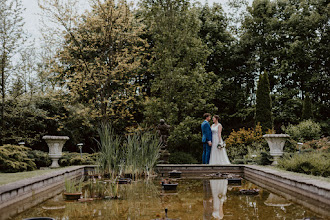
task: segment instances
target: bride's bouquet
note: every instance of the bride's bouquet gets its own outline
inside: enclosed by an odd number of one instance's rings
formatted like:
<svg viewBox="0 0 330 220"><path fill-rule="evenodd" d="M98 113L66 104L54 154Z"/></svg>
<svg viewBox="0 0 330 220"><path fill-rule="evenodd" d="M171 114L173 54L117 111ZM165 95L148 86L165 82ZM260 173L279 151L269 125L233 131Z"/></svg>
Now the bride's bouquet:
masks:
<svg viewBox="0 0 330 220"><path fill-rule="evenodd" d="M224 141L223 140L220 142L219 143L217 146L218 150L219 149L225 148L226 145Z"/></svg>

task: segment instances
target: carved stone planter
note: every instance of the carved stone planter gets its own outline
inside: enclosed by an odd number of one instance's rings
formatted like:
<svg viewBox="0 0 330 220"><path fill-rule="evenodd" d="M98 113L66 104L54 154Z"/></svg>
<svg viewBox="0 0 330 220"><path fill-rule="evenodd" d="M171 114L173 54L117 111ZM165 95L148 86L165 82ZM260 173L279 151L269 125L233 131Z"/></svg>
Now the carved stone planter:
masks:
<svg viewBox="0 0 330 220"><path fill-rule="evenodd" d="M283 154L283 149L285 142L290 136L286 134L265 134L267 135L263 135L263 136L266 140L269 146L270 150L270 155L274 157L274 161L271 165L275 165L279 164L277 162L278 158L282 156Z"/></svg>
<svg viewBox="0 0 330 220"><path fill-rule="evenodd" d="M66 141L69 140L69 137L65 136L43 136L43 138L46 142L49 148L49 156L52 160L51 168L55 168L60 167L58 163L59 158L63 157L62 156L62 149Z"/></svg>

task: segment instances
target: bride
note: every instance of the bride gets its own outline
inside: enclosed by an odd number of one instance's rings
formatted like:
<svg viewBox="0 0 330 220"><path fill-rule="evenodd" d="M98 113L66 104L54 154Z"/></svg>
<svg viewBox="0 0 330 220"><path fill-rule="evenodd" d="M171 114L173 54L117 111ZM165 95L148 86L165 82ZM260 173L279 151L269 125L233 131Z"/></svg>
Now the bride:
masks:
<svg viewBox="0 0 330 220"><path fill-rule="evenodd" d="M210 155L210 159L209 164L214 165L225 165L230 164L226 151L226 148L223 146L224 144L223 140L221 136L222 129L222 125L219 122L219 117L218 115L214 115L213 118L213 123L215 123L211 126L212 136L212 146Z"/></svg>

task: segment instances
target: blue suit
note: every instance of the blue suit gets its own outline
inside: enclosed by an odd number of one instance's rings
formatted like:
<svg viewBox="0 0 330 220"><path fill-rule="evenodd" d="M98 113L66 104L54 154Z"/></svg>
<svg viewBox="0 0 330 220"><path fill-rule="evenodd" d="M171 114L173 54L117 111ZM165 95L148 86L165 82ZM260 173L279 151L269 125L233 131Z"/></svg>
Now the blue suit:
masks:
<svg viewBox="0 0 330 220"><path fill-rule="evenodd" d="M212 142L212 133L211 128L209 122L205 120L201 125L202 133L203 153L202 160L203 164L209 164L210 154L211 150L211 146L208 145L208 142Z"/></svg>

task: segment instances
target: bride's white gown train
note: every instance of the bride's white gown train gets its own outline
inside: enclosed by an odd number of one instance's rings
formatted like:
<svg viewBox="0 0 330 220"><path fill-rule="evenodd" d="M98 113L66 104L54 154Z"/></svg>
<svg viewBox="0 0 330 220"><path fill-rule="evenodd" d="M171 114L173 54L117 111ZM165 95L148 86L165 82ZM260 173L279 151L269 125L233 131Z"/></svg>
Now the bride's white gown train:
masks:
<svg viewBox="0 0 330 220"><path fill-rule="evenodd" d="M218 147L217 147L220 141L223 142L223 139L219 140L218 130L220 125L220 123L219 122L217 126L213 125L211 126L212 136L212 146L210 155L210 159L209 164L214 165L226 165L230 164L230 162L226 152L226 147L218 149Z"/></svg>

